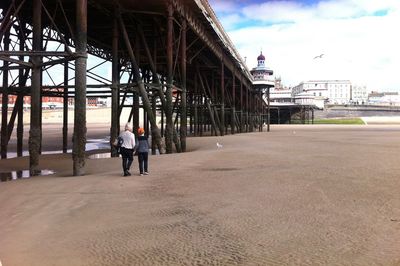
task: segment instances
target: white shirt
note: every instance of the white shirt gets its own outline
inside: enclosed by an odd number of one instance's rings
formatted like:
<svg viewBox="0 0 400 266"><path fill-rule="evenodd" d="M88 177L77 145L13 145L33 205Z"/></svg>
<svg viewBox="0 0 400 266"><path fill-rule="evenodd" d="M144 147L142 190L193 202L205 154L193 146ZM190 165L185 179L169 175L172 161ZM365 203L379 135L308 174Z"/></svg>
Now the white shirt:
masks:
<svg viewBox="0 0 400 266"><path fill-rule="evenodd" d="M119 135L123 140L123 144L120 146L129 149L134 149L135 145L135 135L131 132L127 130L123 132Z"/></svg>

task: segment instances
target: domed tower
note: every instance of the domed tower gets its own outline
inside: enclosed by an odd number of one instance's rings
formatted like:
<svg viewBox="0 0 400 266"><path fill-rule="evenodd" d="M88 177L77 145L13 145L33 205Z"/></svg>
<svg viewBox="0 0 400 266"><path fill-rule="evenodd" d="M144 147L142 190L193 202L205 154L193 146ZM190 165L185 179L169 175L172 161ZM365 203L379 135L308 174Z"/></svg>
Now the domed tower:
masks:
<svg viewBox="0 0 400 266"><path fill-rule="evenodd" d="M272 80L273 71L269 68L265 66L265 57L262 53L262 50L257 58L257 67L254 68L250 71L255 81L262 80Z"/></svg>
<svg viewBox="0 0 400 266"><path fill-rule="evenodd" d="M261 52L257 59L258 63L257 66L250 71L253 76L253 80L252 84L254 90L260 93L261 98L263 98L262 96L266 91L267 97L267 116L266 120L267 124L267 131L270 131L270 89L275 86L275 82L273 76L273 71L269 68L265 66L265 57ZM262 131L262 125L259 130Z"/></svg>
<svg viewBox="0 0 400 266"><path fill-rule="evenodd" d="M265 67L265 57L262 53L262 50L260 54L257 58L258 64L257 66L260 67Z"/></svg>

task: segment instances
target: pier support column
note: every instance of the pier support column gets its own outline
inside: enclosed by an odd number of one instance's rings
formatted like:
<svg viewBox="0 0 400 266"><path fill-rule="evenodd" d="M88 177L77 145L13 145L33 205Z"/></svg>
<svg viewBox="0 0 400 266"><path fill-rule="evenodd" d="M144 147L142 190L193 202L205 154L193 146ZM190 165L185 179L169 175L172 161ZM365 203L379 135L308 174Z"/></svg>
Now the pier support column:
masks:
<svg viewBox="0 0 400 266"><path fill-rule="evenodd" d="M118 46L119 46L118 42L119 36L117 15L114 11L113 31L112 48L112 82L111 93L112 97L111 102L111 126L110 131L111 153L111 157L118 157L119 155L117 150L113 143L117 138L119 134L120 126L120 119L118 109L119 111L119 63Z"/></svg>
<svg viewBox="0 0 400 266"><path fill-rule="evenodd" d="M243 133L244 129L243 108L243 81L241 76L240 83L240 125L239 132L242 133Z"/></svg>
<svg viewBox="0 0 400 266"><path fill-rule="evenodd" d="M133 92L133 102L132 109L131 113L133 114L133 123L132 128L134 133L137 138L138 136L138 130L140 126L140 97L139 93L135 92ZM139 38L135 38L135 48L134 52L135 58L137 64L140 65L141 60L140 55L140 43ZM142 80L145 84L147 81L147 72L142 69ZM146 111L145 107L144 109L143 107L143 128L145 128L145 123L144 119ZM147 96L147 92L146 90L146 94Z"/></svg>
<svg viewBox="0 0 400 266"><path fill-rule="evenodd" d="M35 55L32 57L33 69L32 67L31 88L31 107L29 141L30 169L30 175L33 176L38 174L39 160L41 141L41 102L41 69L40 65L42 60L41 56ZM33 0L33 51L38 52L42 51L42 30L41 19L42 9L40 0Z"/></svg>
<svg viewBox="0 0 400 266"><path fill-rule="evenodd" d="M270 132L270 87L268 87L267 90L267 132Z"/></svg>
<svg viewBox="0 0 400 266"><path fill-rule="evenodd" d="M139 104L140 98L139 93L135 92L133 94L133 107L132 105L133 121L132 125L133 133L136 135L134 136L138 136L138 132L137 134L140 124L140 114L139 116L140 110L140 102ZM145 112L145 110L143 107L143 112ZM144 121L142 122L144 123ZM142 125L144 126L144 124Z"/></svg>
<svg viewBox="0 0 400 266"><path fill-rule="evenodd" d="M280 124L280 109L278 106L277 111L277 117L278 119L277 124Z"/></svg>
<svg viewBox="0 0 400 266"><path fill-rule="evenodd" d="M192 94L193 113L194 135L194 136L198 136L198 131L199 133L198 126L198 95L198 77L199 76L195 75L194 80L194 94Z"/></svg>
<svg viewBox="0 0 400 266"><path fill-rule="evenodd" d="M187 24L186 20L182 20L181 39L181 73L182 77L181 92L181 111L180 109L181 117L180 130L181 148L182 152L186 152L186 146L187 124L187 94L186 81L187 77L186 52L186 38Z"/></svg>
<svg viewBox="0 0 400 266"><path fill-rule="evenodd" d="M245 110L246 110L245 118L246 128L246 132L249 132L249 89L247 86L246 91L246 106Z"/></svg>
<svg viewBox="0 0 400 266"><path fill-rule="evenodd" d="M24 126L23 121L23 113L24 95L22 94L19 96L17 96L22 98L22 103L19 107L18 111L17 130L17 155L18 157L22 157L23 155L23 130Z"/></svg>
<svg viewBox="0 0 400 266"><path fill-rule="evenodd" d="M4 60L3 63L3 71L2 76L3 74L2 87L2 105L1 128L1 158L7 158L8 134L8 95L9 97L8 90L8 74L9 76L8 68L9 62ZM9 29L7 29L4 35L4 50L7 51L9 50L10 38L10 33Z"/></svg>
<svg viewBox="0 0 400 266"><path fill-rule="evenodd" d="M236 94L235 87L235 73L233 70L232 75L232 95L231 112L231 133L232 135L235 134L235 92Z"/></svg>
<svg viewBox="0 0 400 266"><path fill-rule="evenodd" d="M166 153L172 153L173 132L172 105L172 97L173 75L173 9L172 2L168 4L167 30L167 35L166 44L167 52L166 50L167 58L167 73L166 96L166 106L165 110L166 118L165 141L166 147Z"/></svg>
<svg viewBox="0 0 400 266"><path fill-rule="evenodd" d="M76 51L79 56L75 62L75 100L74 123L73 152L73 176L80 176L85 174L85 155L86 135L87 131L86 124L86 81L87 59L87 54L86 50L87 42L87 0L76 0L76 38L75 42L76 46Z"/></svg>
<svg viewBox="0 0 400 266"><path fill-rule="evenodd" d="M311 107L312 117L312 124L314 124L314 109L315 108Z"/></svg>
<svg viewBox="0 0 400 266"><path fill-rule="evenodd" d="M154 90L153 89L151 101L152 105L153 115L155 118L157 114L157 92ZM152 154L152 155L156 155L156 142L154 141L154 137L152 136L151 146ZM153 127L150 123L151 131L152 133L153 131Z"/></svg>
<svg viewBox="0 0 400 266"><path fill-rule="evenodd" d="M17 131L17 156L22 158L23 154L23 132L24 128L23 119L23 113L24 95L26 94L21 93L21 94L17 96L22 98L22 103L18 110ZM26 24L22 22L21 22L19 34L19 49L20 51L24 51L25 47L24 46L24 41L23 41L26 35L25 31L26 29ZM26 82L30 71L29 69L20 69L19 72L19 87L21 87L26 86ZM21 56L20 55L19 60L23 61L25 56Z"/></svg>
<svg viewBox="0 0 400 266"><path fill-rule="evenodd" d="M225 134L225 109L224 111L225 103L225 85L224 78L225 80L224 69L224 63L222 59L221 62L221 85L220 83L221 89L221 98L220 123L220 132L221 136L224 136Z"/></svg>
<svg viewBox="0 0 400 266"><path fill-rule="evenodd" d="M69 69L68 66L68 62L67 60L64 64L64 81L63 100L63 153L67 153L68 145L68 89L68 80L69 76L68 73ZM67 50L67 46L65 44L65 51Z"/></svg>

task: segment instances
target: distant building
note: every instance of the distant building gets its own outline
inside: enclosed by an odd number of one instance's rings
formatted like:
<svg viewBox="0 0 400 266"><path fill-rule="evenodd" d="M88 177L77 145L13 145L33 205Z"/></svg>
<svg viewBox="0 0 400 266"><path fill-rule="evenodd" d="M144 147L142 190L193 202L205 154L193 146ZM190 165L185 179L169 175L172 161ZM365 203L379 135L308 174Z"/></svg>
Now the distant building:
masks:
<svg viewBox="0 0 400 266"><path fill-rule="evenodd" d="M276 76L275 81L275 85L270 91L270 99L271 105L279 105L283 104L285 105L289 104L293 104L292 92L291 88L284 87L281 82L281 78Z"/></svg>
<svg viewBox="0 0 400 266"><path fill-rule="evenodd" d="M8 108L10 109L14 108L15 104L17 100L17 95L8 95ZM31 98L30 96L24 96L23 99L23 108L30 108ZM0 106L2 106L2 94L0 94Z"/></svg>
<svg viewBox="0 0 400 266"><path fill-rule="evenodd" d="M368 94L368 104L381 105L396 105L396 106L400 105L400 94L399 96L398 92L374 92L374 91Z"/></svg>
<svg viewBox="0 0 400 266"><path fill-rule="evenodd" d="M351 102L355 104L366 104L368 100L368 96L367 87L365 86L356 85L352 85L351 96Z"/></svg>
<svg viewBox="0 0 400 266"><path fill-rule="evenodd" d="M64 100L63 97L43 96L42 98L41 96L42 108L45 109L54 109L63 108L63 104ZM87 97L86 100L86 105L89 107L99 107L108 106L107 101L108 100L104 98L94 97ZM9 109L14 108L17 99L17 95L8 95L8 107ZM24 96L23 103L23 107L26 108L30 108L31 106L31 97L29 96ZM74 98L70 97L69 99L68 97L68 106L73 108L74 104ZM0 106L2 106L2 94L0 94Z"/></svg>
<svg viewBox="0 0 400 266"><path fill-rule="evenodd" d="M299 93L294 96L294 100L295 104L302 105L315 105L320 108L324 108L317 105L316 105L315 101L315 97L313 94L306 92L302 92L300 93Z"/></svg>
<svg viewBox="0 0 400 266"><path fill-rule="evenodd" d="M41 96L42 106L44 108L55 108L61 106L62 109L63 105L63 98L61 97L55 97L43 96L42 98ZM17 95L8 95L8 106L9 108L13 108L15 104L17 99ZM24 96L23 100L23 104L25 108L30 108L31 101L31 97L29 96ZM0 106L2 103L2 96L0 93Z"/></svg>
<svg viewBox="0 0 400 266"><path fill-rule="evenodd" d="M336 104L346 104L350 103L351 97L351 82L348 80L312 80L310 81L302 82L296 86L292 90L292 95L295 99L300 97L298 95L302 93L303 96L307 95L307 102L311 101L310 100L310 96L314 97L313 103L319 108L323 108L325 103ZM295 102L299 102L299 100L295 100Z"/></svg>

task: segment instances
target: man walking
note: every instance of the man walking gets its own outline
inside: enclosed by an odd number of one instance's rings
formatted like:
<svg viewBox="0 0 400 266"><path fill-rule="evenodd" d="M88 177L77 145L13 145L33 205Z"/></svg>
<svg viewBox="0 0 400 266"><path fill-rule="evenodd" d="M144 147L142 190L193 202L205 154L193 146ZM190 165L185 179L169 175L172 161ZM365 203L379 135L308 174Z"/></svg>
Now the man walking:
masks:
<svg viewBox="0 0 400 266"><path fill-rule="evenodd" d="M120 153L122 156L122 167L124 172L123 176L130 176L131 174L129 171L132 163L133 161L133 155L135 147L135 136L132 132L132 128L127 123L125 126L125 131L120 134L119 137L123 140L120 149Z"/></svg>

